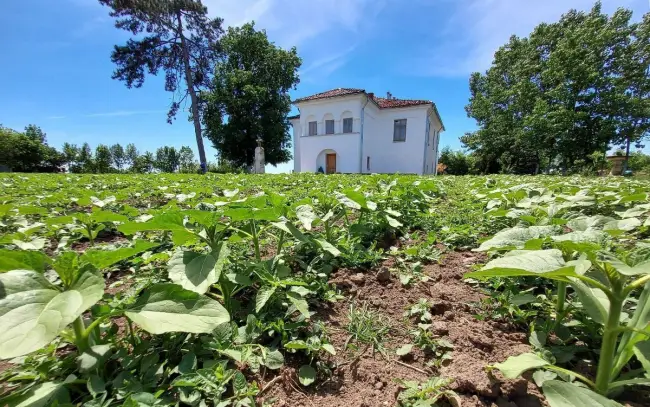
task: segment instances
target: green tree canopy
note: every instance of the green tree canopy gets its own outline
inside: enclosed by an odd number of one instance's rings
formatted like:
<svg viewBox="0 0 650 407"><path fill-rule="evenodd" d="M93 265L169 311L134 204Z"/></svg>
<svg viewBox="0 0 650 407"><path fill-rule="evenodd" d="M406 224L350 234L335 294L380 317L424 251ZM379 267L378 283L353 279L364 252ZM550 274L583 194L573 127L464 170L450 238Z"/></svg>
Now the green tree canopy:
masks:
<svg viewBox="0 0 650 407"><path fill-rule="evenodd" d="M16 172L57 172L64 163L65 157L54 148L46 144L46 134L38 127L34 125L30 125L26 127L24 132L20 132L4 127L0 125L0 165L6 166Z"/></svg>
<svg viewBox="0 0 650 407"><path fill-rule="evenodd" d="M112 78L124 81L128 87L140 87L144 82L145 72L155 75L162 69L165 73L165 89L174 94L167 119L171 123L181 105L189 95L191 104L190 106L201 163L205 166L206 160L201 131L198 92L209 85L213 67L219 55L219 37L222 33L221 19L210 19L207 15L207 8L198 0L98 0L101 4L111 8L110 16L116 18L115 26L133 34L138 39L129 39L125 45L115 47L110 58L117 66Z"/></svg>
<svg viewBox="0 0 650 407"><path fill-rule="evenodd" d="M541 168L555 164L569 170L576 162L585 162L594 151L605 151L613 144L628 140L634 142L648 135L650 127L649 103L650 79L650 48L649 43L650 15L645 15L641 24L631 23L632 11L619 9L611 16L602 13L600 2L588 13L569 11L556 23L538 25L528 38L511 37L510 41L496 52L492 66L484 74L474 73L470 79L471 98L466 108L467 114L478 122L479 129L462 137L462 142L475 153L478 167L484 172L497 172L536 173Z"/></svg>
<svg viewBox="0 0 650 407"><path fill-rule="evenodd" d="M217 63L211 91L204 94L205 106L203 119L206 129L206 136L210 139L222 158L236 166L251 166L254 162L254 154L258 137L263 140L266 162L275 165L289 161L291 142L287 117L291 107L288 92L299 83L298 72L301 62L295 47L290 50L284 50L268 40L266 32L255 30L254 24L247 24L238 28L229 28L227 33L222 39L222 46L225 57Z"/></svg>

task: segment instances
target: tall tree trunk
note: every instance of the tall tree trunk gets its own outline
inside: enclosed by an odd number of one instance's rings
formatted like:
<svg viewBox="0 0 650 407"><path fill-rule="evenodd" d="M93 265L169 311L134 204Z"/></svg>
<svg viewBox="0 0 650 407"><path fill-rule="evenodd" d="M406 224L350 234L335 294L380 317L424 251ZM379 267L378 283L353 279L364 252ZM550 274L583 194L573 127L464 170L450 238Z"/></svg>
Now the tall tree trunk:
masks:
<svg viewBox="0 0 650 407"><path fill-rule="evenodd" d="M178 31L181 42L186 82L191 101L191 108L198 151L202 174L207 171L207 164L204 146L201 131L201 126L198 105L198 98L194 86L191 69L190 61L190 57L183 31L182 18L180 10L177 13Z"/></svg>
<svg viewBox="0 0 650 407"><path fill-rule="evenodd" d="M623 166L623 175L625 175L625 171L627 171L628 167L629 156L630 148L630 136L628 136L626 140L626 151L625 160Z"/></svg>

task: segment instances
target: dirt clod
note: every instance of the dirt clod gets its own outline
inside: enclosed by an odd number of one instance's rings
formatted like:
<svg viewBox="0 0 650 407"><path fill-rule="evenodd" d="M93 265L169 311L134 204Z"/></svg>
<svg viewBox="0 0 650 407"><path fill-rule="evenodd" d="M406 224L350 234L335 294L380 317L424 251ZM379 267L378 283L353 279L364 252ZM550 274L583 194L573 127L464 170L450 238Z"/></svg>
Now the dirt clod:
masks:
<svg viewBox="0 0 650 407"><path fill-rule="evenodd" d="M376 277L379 282L385 282L389 281L391 277L391 273L389 269L385 267L378 272Z"/></svg>

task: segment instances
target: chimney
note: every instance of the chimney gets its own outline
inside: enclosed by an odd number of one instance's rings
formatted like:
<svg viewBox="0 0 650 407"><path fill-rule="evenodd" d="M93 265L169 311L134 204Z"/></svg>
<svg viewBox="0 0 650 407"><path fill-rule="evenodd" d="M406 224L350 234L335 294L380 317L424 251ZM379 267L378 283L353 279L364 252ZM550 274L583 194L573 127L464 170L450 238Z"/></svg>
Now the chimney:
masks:
<svg viewBox="0 0 650 407"><path fill-rule="evenodd" d="M368 96L369 98L374 100L374 93L370 92L369 91Z"/></svg>
<svg viewBox="0 0 650 407"><path fill-rule="evenodd" d="M390 91L387 92L387 96L386 98L390 100L392 99L392 95Z"/></svg>

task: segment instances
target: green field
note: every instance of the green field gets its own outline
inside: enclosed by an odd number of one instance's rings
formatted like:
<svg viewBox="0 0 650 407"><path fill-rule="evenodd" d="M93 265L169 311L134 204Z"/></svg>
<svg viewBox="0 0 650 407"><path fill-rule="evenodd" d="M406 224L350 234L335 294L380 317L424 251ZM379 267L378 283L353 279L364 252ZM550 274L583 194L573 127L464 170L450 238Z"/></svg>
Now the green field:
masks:
<svg viewBox="0 0 650 407"><path fill-rule="evenodd" d="M554 406L648 405L642 385L650 384L650 200L650 182L633 179L529 176L435 177L388 175L216 175L150 174L146 175L4 174L0 176L0 405L19 406L340 406L428 406L437 401L468 406L490 406L498 402L547 402Z"/></svg>

